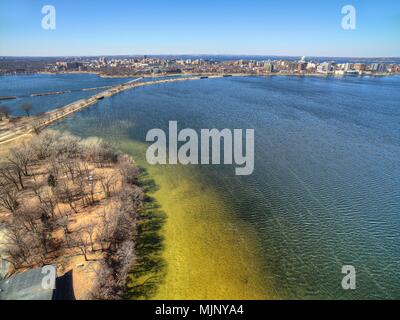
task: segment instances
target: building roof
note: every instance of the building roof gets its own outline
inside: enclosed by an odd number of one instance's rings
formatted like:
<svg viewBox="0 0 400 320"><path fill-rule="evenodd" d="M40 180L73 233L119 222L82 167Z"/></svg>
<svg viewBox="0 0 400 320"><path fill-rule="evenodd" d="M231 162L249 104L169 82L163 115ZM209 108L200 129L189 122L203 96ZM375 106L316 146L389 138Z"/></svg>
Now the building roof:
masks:
<svg viewBox="0 0 400 320"><path fill-rule="evenodd" d="M16 274L9 278L4 280L0 281L0 300L52 300L53 296L53 289L43 289L42 284L43 277L47 275L42 273L42 268L37 268L22 273Z"/></svg>

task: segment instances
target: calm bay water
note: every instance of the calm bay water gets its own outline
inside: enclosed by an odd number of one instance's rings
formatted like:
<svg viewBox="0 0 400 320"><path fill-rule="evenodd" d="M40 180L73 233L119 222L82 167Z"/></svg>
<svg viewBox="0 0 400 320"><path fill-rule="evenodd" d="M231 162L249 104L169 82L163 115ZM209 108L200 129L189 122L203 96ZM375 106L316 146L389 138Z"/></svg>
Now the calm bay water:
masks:
<svg viewBox="0 0 400 320"><path fill-rule="evenodd" d="M140 165L145 166L160 186L159 200L168 217L165 254L168 266L165 284L160 284L161 297L193 297L195 291L201 292L201 298L216 298L208 288L213 280L209 274L221 269L231 275L219 287L230 281L251 295L252 291L265 291L265 297L295 298L400 298L400 77L332 78L302 77L234 78L201 80L144 87L122 93L88 108L53 126L83 136L101 136L134 155ZM146 132L153 128L167 129L169 120L178 120L178 128L244 128L255 128L255 171L250 177L236 176L232 166L168 166L157 168L147 166L144 160ZM342 265L354 265L357 272L357 288L354 292L341 289ZM187 226L176 225L178 216L191 219L192 239L168 230ZM227 285L217 297L239 297L234 290ZM215 221L211 217L222 217L214 223L222 228L206 228ZM229 237L223 238L224 228L235 231ZM223 262L218 258L224 251L231 252ZM203 261L205 265L190 263L191 259ZM183 192L179 190L180 183L189 186ZM247 264L253 266L240 274ZM204 217L211 219L208 223L201 222ZM185 245L190 246L191 252L184 251Z"/></svg>
<svg viewBox="0 0 400 320"><path fill-rule="evenodd" d="M26 103L31 103L33 107L32 114L36 114L60 107L77 100L90 97L100 90L88 91L78 91L82 89L116 85L131 80L127 78L101 78L94 74L68 74L56 75L38 74L36 75L10 76L0 76L0 96L16 96L18 99L10 100L5 100L1 101L3 105L7 105L11 110L11 114L15 116L23 115L25 113L20 110L20 105ZM68 93L58 95L40 96L36 96L32 97L31 94L37 94L39 93L69 91L73 91Z"/></svg>

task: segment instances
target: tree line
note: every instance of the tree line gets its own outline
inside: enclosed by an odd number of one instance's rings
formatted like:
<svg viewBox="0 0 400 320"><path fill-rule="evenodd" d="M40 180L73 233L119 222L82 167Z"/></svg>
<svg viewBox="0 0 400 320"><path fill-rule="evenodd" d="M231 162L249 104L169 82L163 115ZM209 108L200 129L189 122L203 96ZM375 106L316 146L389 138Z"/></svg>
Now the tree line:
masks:
<svg viewBox="0 0 400 320"><path fill-rule="evenodd" d="M143 203L143 191L138 185L139 171L129 156L119 153L108 144L97 138L81 139L70 134L47 130L20 147L11 150L5 162L0 168L0 208L6 215L5 228L6 247L2 258L10 262L14 271L48 264L67 254L82 255L86 262L90 260L92 254L101 254L100 268L90 298L97 299L123 299L127 278L135 259L135 248L137 236L138 213ZM112 207L105 207L97 214L97 218L77 227L73 223L75 217L111 198L113 199ZM106 170L113 167L114 171Z"/></svg>
<svg viewBox="0 0 400 320"><path fill-rule="evenodd" d="M0 121L2 121L5 119L9 119L10 117L11 112L10 108L6 105L0 105ZM19 108L26 116L30 117L33 109L33 105L29 103L24 103L20 105Z"/></svg>

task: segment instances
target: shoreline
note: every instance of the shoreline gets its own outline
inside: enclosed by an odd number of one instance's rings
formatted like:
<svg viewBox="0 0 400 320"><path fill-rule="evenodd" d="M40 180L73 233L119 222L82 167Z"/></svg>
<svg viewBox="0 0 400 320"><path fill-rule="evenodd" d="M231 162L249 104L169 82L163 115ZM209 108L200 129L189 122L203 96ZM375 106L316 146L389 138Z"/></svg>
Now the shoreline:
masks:
<svg viewBox="0 0 400 320"><path fill-rule="evenodd" d="M179 203L176 197L169 197L170 187L172 191L172 195L184 195L186 190L191 190L190 184L190 180L196 181L196 177L183 180L183 186L174 187L174 182L168 179L174 179L181 182L173 172L173 168L167 170L170 172L163 175L162 168L155 168L149 171L151 175L155 177L162 190L154 196L161 201L160 202L168 214L168 219L166 225L167 230L165 234L166 238L166 250L169 250L166 254L168 265L170 265L168 272L172 270L173 274L167 276L165 284L161 284L162 288L156 297L162 299L170 291L179 290L179 294L189 293L191 288L193 295L210 294L216 293L216 291L205 292L200 290L196 286L189 288L196 283L191 282L183 288L178 284L184 284L188 276L181 270L192 269L187 267L193 265L196 271L195 276L200 276L195 268L204 266L194 263L202 261L196 257L190 257L193 253L193 249L191 240L198 230L194 228L198 227L190 222L195 220L189 203ZM174 246L176 239L187 239L190 245L186 248L181 240L178 246ZM204 238L200 238L198 244L204 248L204 252L208 253L204 240L202 244L200 241ZM184 222L183 226L188 227L183 230L179 230L181 226L177 222ZM182 253L183 258L178 255L174 255L177 251ZM210 201L209 197L204 196L205 201ZM186 254L189 255L190 260L185 260ZM222 265L220 272L227 266ZM220 273L215 273L215 277L220 276ZM194 275L190 274L190 282ZM205 282L209 278L201 278ZM222 211L229 211L229 206L228 208ZM176 266L180 269L173 270ZM157 174L161 176L156 178ZM200 187L194 185L191 187ZM218 198L216 196L212 199ZM189 216L184 215L185 213Z"/></svg>
<svg viewBox="0 0 400 320"><path fill-rule="evenodd" d="M211 79L235 77L281 77L290 76L299 77L340 78L347 77L347 75L337 75L313 73L314 74L299 74L273 73L262 75L242 73L240 74L206 74L202 75L194 74L177 74L166 76L162 75L154 76L145 76L134 79L122 84L109 87L105 90L85 99L81 99L68 104L62 107L51 110L39 115L35 115L30 117L18 117L12 119L17 119L16 123L3 125L3 131L0 135L0 145L13 141L18 138L38 131L74 113L90 106L105 98L111 97L121 92L139 87L173 82ZM46 74L95 74L101 77L98 73L88 72L64 72L62 73L42 73ZM348 77L362 77L371 76L382 77L399 75L397 72L396 74L380 75L351 75ZM153 78L156 80L144 82L136 82L146 78ZM45 94L48 95L54 94L51 92ZM130 75L125 78L132 78Z"/></svg>
<svg viewBox="0 0 400 320"><path fill-rule="evenodd" d="M144 258L155 259L162 268L153 268L150 273L136 278L133 286L143 283L148 279L157 279L157 289L148 296L142 298L151 300L174 299L192 300L207 299L216 299L273 300L282 298L271 283L265 265L257 252L257 237L245 222L231 215L232 208L226 203L217 190L210 186L207 178L194 168L182 166L149 166L145 159L145 145L141 142L127 138L116 141L116 148L122 152L135 156L135 160L138 166L144 168L155 182L157 187L148 195L155 198L160 207L160 211L166 215L166 220L160 231L160 236L163 240L160 251ZM203 203L207 203L206 210ZM186 197L189 192L190 198Z"/></svg>
<svg viewBox="0 0 400 320"><path fill-rule="evenodd" d="M76 153L58 147L66 137L63 133L49 130L37 137L31 144L24 144L18 148L19 152L31 155L30 159L25 166L25 172L20 179L19 184L14 186L12 180L6 176L2 178L1 193L8 188L16 193L15 199L23 199L23 203L19 201L13 206L2 203L0 207L0 252L17 247L23 242L30 251L21 259L7 253L5 259L11 264L4 270L9 277L44 265L56 265L57 276L61 277L68 273L72 275L72 295L77 299L98 299L95 297L115 297L105 287L120 291L127 284L110 283L98 275L103 269L118 273L118 266L111 266L105 262L118 252L122 253L120 247L114 246L100 235L102 229L111 225L107 221L116 222L123 218L132 231L121 238L117 228L111 229L116 241L130 244L129 248L122 252L131 259L122 262L126 274L134 262L137 225L136 221L143 199L143 189L137 185L138 172L132 158L114 149L109 149L114 160L102 156L98 158L95 150L106 150L107 146L99 139L82 139L69 134L67 138L76 148ZM48 247L31 245L29 241L37 232L36 225L43 223L40 214L44 214L52 224L52 228L44 229L49 240ZM76 166L67 174L59 170L47 171L51 159L56 158L65 160L65 157L71 160L70 165ZM12 226L24 231L28 238L20 237L18 242L10 238L6 243L1 243L4 231L11 231ZM55 203L54 207L42 206L44 199L49 199ZM2 164L2 170L16 159L11 153L8 163ZM33 146L44 146L48 152L43 158L40 149ZM27 212L33 217L28 227L25 221ZM61 168L62 162L56 161L51 164L52 168ZM72 198L67 195L72 190L78 190ZM132 196L137 196L137 203L130 202ZM121 281L127 278L127 274L121 276ZM125 198L120 197L127 192L129 196ZM92 182L88 184L83 184L90 178ZM51 185L49 181L49 177L54 177Z"/></svg>
<svg viewBox="0 0 400 320"><path fill-rule="evenodd" d="M174 82L196 80L204 79L201 77L183 77L181 78L164 79L145 82L136 82L143 78L138 78L112 87L106 90L96 94L88 98L75 101L62 107L51 110L40 115L25 117L13 118L18 120L16 123L6 123L3 127L3 131L0 135L0 145L14 140L29 133L37 132L51 124L60 120L74 113L90 106L105 98L111 97L121 92L139 87ZM210 76L209 78L218 78L223 76Z"/></svg>
<svg viewBox="0 0 400 320"><path fill-rule="evenodd" d="M248 73L193 73L151 74L134 74L130 75L124 74L117 74L113 75L105 74L101 72L93 71L65 71L61 72L37 72L28 75L52 75L75 74L92 74L96 75L101 78L121 78L119 79L139 77L144 78L159 78L178 77L176 76L185 77L217 76L224 76L228 75L232 77L248 77L252 76L257 77L284 76L309 77L307 76L328 77L382 77L399 76L400 74L399 72L395 73L375 73L367 74L369 73L357 74L336 74L328 73L330 74L320 73L286 73L284 72L280 73L276 72L260 74ZM1 76L13 76L11 75L0 75Z"/></svg>

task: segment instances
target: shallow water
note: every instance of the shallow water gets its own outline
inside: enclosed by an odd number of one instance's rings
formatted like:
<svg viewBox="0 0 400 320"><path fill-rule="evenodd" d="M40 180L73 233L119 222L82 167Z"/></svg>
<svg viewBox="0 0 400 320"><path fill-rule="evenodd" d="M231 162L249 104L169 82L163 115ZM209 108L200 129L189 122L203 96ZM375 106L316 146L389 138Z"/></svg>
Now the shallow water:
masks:
<svg viewBox="0 0 400 320"><path fill-rule="evenodd" d="M271 77L267 78L226 78L165 84L139 88L124 92L78 113L53 127L84 136L100 135L130 153L147 169L159 188L153 195L168 217L161 231L164 238L162 256L166 266L152 298L400 298L400 278L398 273L400 261L400 77L362 78ZM146 132L153 128L167 128L169 120L177 120L179 128L255 128L255 171L250 177L235 176L233 166L173 166L149 167L144 160ZM341 287L341 267L348 264L354 265L357 271L357 291L344 291Z"/></svg>

